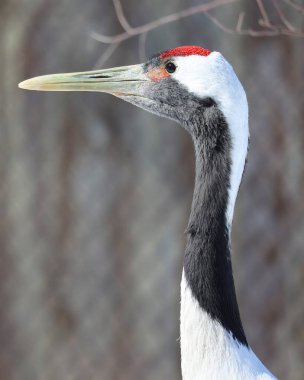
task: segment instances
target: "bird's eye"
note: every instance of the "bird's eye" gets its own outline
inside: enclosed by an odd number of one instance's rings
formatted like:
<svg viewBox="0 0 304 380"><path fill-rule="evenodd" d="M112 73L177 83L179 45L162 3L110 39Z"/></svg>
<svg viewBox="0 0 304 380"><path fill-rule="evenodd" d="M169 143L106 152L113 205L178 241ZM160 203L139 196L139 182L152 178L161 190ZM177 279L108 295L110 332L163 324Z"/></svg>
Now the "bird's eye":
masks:
<svg viewBox="0 0 304 380"><path fill-rule="evenodd" d="M165 67L166 71L170 74L174 73L175 72L177 67L176 66L173 62L168 62Z"/></svg>

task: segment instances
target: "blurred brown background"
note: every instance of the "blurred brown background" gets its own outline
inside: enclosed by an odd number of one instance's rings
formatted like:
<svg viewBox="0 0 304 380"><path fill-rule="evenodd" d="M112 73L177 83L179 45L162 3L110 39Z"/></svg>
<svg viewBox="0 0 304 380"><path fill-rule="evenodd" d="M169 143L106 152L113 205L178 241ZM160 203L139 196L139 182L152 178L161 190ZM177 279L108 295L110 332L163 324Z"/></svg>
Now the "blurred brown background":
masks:
<svg viewBox="0 0 304 380"><path fill-rule="evenodd" d="M106 45L92 39L91 32L114 35L123 31L110 0L18 0L0 0L1 139L0 143L0 380L156 380L181 379L179 351L179 286L185 241L184 234L192 195L194 172L194 157L189 136L173 122L158 118L106 94L74 93L40 93L20 91L17 87L19 81L40 74L91 69L99 60L98 67L133 64L156 52L184 44L196 44L222 52L233 65L246 89L250 106L251 146L248 163L235 214L233 263L240 309L249 341L258 355L281 380L304 380L304 249L304 156L303 37L286 31L303 27L303 1L263 1L272 24L279 25L277 36L255 36L234 32L239 13L245 11L244 27L268 32L274 29L260 26L261 10L255 1L234 1L210 11L209 16L199 13L156 28L145 35L137 35L118 45ZM125 0L122 5L130 25L137 26L205 2L200 0L137 1ZM286 24L274 4L284 13ZM220 21L218 26L210 16Z"/></svg>

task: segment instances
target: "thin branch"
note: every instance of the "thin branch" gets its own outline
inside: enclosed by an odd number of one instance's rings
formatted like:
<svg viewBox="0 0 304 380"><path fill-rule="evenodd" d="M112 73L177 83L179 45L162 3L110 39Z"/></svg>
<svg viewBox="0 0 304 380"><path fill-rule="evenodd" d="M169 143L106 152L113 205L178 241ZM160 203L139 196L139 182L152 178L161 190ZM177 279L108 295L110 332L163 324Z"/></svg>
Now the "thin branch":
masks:
<svg viewBox="0 0 304 380"><path fill-rule="evenodd" d="M271 30L261 30L261 31L250 29L244 29L238 34L243 35L247 35L253 37L273 37L277 36L283 33L280 33L280 31L275 29Z"/></svg>
<svg viewBox="0 0 304 380"><path fill-rule="evenodd" d="M120 0L113 0L113 3L118 20L125 31L126 32L131 35L133 35L134 34L133 29L128 22L125 16Z"/></svg>
<svg viewBox="0 0 304 380"><path fill-rule="evenodd" d="M238 19L237 24L235 29L229 28L222 24L219 20L212 16L207 12L204 14L217 26L223 31L229 34L234 34L247 35L253 37L274 37L280 35L280 34L292 36L302 37L304 36L303 32L288 29L288 30L276 27L270 24L270 21L267 15L262 21L266 21L264 22L269 24L267 25L270 30L262 30L244 29L242 28L245 14L245 12L241 12Z"/></svg>
<svg viewBox="0 0 304 380"><path fill-rule="evenodd" d="M220 29L226 33L230 34L234 34L235 32L236 31L232 29L227 27L224 25L217 19L213 16L211 15L207 12L205 12L205 16L209 19Z"/></svg>
<svg viewBox="0 0 304 380"><path fill-rule="evenodd" d="M283 29L279 32L281 32L281 34L286 35L292 37L296 37L303 38L304 36L304 31L298 30L300 31L293 32L289 30Z"/></svg>
<svg viewBox="0 0 304 380"><path fill-rule="evenodd" d="M280 35L284 35L292 37L297 37L302 38L304 37L304 33L302 32L292 32L286 29L281 29L277 28L277 29L261 31L251 30L253 29L242 30L241 35L248 35L254 37L274 37Z"/></svg>
<svg viewBox="0 0 304 380"><path fill-rule="evenodd" d="M304 6L302 6L298 4L293 3L291 0L283 0L284 2L292 7L301 13L304 13Z"/></svg>
<svg viewBox="0 0 304 380"><path fill-rule="evenodd" d="M241 28L242 24L243 12L242 12L239 17L236 29L232 29L227 27L214 17L209 14L205 14L211 21L223 31L229 34L233 34L246 35L253 37L273 37L277 36L281 34L293 36L302 37L304 33L299 33L295 34L290 32L291 31L283 30L279 30L278 28L272 27L271 30L263 30L243 29Z"/></svg>
<svg viewBox="0 0 304 380"><path fill-rule="evenodd" d="M116 49L117 49L120 44L121 43L116 43L114 44L110 44L100 57L94 66L93 69L97 69L102 67L105 63L112 55Z"/></svg>
<svg viewBox="0 0 304 380"><path fill-rule="evenodd" d="M289 30L292 32L298 32L298 30L292 25L291 24L286 18L282 11L277 2L277 0L272 0L272 2L282 22L287 28Z"/></svg>
<svg viewBox="0 0 304 380"><path fill-rule="evenodd" d="M245 15L245 12L241 12L239 16L238 21L236 27L236 32L239 33L242 31L242 28Z"/></svg>
<svg viewBox="0 0 304 380"><path fill-rule="evenodd" d="M113 36L108 36L94 32L91 33L92 38L96 40L107 44L121 42L132 37L132 36L141 34L146 33L159 27L166 24L191 16L195 14L204 13L220 6L238 2L240 0L217 0L206 3L196 6L191 7L187 9L165 16L141 26L132 28L128 23L128 27L132 29L132 33L129 33L126 31L120 34ZM120 3L120 1L116 0L116 2ZM121 18L120 24L123 20ZM127 25L124 25L125 28Z"/></svg>
<svg viewBox="0 0 304 380"><path fill-rule="evenodd" d="M289 22L277 4L274 3L278 0L272 0L281 19L281 20L287 29L277 26L271 24L270 19L262 1L263 0L256 0L259 9L262 16L262 19L259 20L259 24L264 27L266 27L271 30L262 30L244 29L242 28L245 14L245 12L241 12L238 19L237 24L235 29L232 29L224 25L217 19L205 11L205 15L217 26L226 33L231 34L235 34L246 35L254 37L274 37L280 35L286 35L296 37L304 37L304 32L295 28Z"/></svg>
<svg viewBox="0 0 304 380"><path fill-rule="evenodd" d="M271 27L270 19L269 18L265 8L262 0L256 0L256 2L258 6L260 12L262 16L262 20L263 26L267 27Z"/></svg>
<svg viewBox="0 0 304 380"><path fill-rule="evenodd" d="M258 22L259 25L263 27L265 27L272 30L277 30L278 28L278 27L271 24L267 24L264 19L259 19Z"/></svg>

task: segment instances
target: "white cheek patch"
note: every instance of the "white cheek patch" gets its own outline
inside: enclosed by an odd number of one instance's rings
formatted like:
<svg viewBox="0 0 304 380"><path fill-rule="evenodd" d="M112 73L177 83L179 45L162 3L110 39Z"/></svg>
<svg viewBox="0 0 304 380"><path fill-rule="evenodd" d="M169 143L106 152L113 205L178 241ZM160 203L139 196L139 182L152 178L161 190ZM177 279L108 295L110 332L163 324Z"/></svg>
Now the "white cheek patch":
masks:
<svg viewBox="0 0 304 380"><path fill-rule="evenodd" d="M248 122L248 106L245 92L232 67L219 52L212 52L208 57L196 55L181 57L175 57L174 62L178 68L172 77L182 84L188 91L201 98L210 97L214 99L227 120L230 131L232 142L231 160L232 162L230 183L229 200L226 214L228 225L231 226L233 217L233 213L235 202L242 176L247 153L249 135Z"/></svg>

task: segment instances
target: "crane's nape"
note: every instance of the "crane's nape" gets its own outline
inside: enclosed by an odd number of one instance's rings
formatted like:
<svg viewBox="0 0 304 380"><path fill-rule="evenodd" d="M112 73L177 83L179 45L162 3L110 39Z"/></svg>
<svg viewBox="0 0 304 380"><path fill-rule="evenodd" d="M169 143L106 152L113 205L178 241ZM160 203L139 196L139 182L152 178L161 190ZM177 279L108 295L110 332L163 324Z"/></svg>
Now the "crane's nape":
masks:
<svg viewBox="0 0 304 380"><path fill-rule="evenodd" d="M42 76L21 82L18 87L31 90L56 91L88 91L105 92L125 100L155 114L175 120L189 132L193 140L196 160L195 188L187 231L187 239L181 285L181 312L180 317L181 339L181 357L183 380L274 380L275 378L266 368L249 347L242 325L235 292L231 262L231 229L235 202L243 173L247 154L249 134L248 123L248 108L246 94L232 67L220 53L195 46L182 46L156 55L143 64L94 71Z"/></svg>

